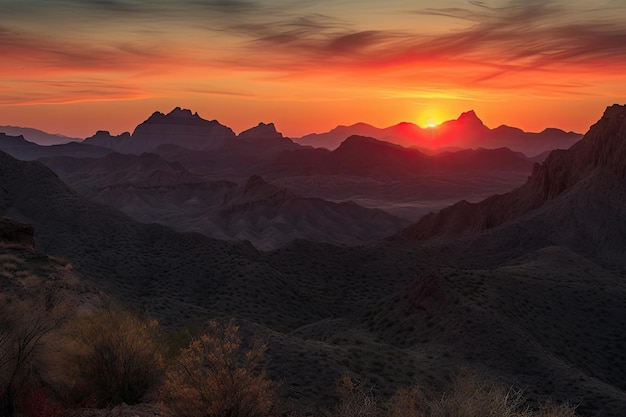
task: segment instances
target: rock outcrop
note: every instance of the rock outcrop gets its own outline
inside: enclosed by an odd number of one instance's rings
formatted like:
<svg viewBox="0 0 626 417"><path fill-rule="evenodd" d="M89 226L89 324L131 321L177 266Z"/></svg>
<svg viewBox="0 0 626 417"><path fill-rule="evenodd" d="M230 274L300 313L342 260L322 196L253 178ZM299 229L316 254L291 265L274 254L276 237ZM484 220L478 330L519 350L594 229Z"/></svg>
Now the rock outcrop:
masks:
<svg viewBox="0 0 626 417"><path fill-rule="evenodd" d="M34 229L31 225L18 222L7 217L0 217L0 243L10 245L20 245L33 250L35 245L34 240Z"/></svg>

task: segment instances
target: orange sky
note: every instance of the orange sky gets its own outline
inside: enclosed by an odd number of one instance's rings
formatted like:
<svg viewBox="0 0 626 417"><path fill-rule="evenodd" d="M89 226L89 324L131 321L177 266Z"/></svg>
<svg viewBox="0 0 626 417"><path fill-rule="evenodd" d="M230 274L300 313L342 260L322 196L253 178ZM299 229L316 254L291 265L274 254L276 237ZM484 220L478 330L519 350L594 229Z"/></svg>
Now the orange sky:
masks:
<svg viewBox="0 0 626 417"><path fill-rule="evenodd" d="M535 132L549 126L582 132L598 119L607 105L626 102L626 9L622 1L468 1L441 0L369 2L365 1L209 0L151 1L125 0L0 0L0 124L36 127L49 132L84 137L104 128L116 134L131 129L155 111L168 112L176 106L192 109L207 119L216 119L238 132L262 122L273 122L286 135L297 136L363 120L382 128L405 120L423 125L458 117L461 112L474 109L490 128L504 123Z"/></svg>

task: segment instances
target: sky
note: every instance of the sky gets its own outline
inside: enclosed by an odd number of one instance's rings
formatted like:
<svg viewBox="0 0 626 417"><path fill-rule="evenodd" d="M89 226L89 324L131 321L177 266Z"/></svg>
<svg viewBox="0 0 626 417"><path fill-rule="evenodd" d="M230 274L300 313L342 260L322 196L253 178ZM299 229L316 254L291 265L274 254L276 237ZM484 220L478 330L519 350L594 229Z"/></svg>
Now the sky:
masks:
<svg viewBox="0 0 626 417"><path fill-rule="evenodd" d="M116 134L131 130L155 111L168 112L177 106L193 110L206 119L215 119L239 132L263 122L274 122L278 130L291 138L363 121L382 128L404 121L424 126L458 117L461 112L473 109L488 127L505 124L536 132L550 126L583 133L601 116L606 106L616 103L626 104L626 3L622 0L496 0L492 1L420 0L409 1L325 0L151 0L0 0L0 125L26 126L77 137L87 137L101 129Z"/></svg>

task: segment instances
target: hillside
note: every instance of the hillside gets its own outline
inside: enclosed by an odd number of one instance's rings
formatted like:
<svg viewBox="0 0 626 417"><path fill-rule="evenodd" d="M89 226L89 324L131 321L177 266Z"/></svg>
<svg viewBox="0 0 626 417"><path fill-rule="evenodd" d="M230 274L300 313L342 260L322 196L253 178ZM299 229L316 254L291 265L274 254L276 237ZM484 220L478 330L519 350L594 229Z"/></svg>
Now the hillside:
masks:
<svg viewBox="0 0 626 417"><path fill-rule="evenodd" d="M550 243L569 246L582 253L619 260L624 254L623 243L626 239L626 224L623 219L626 212L624 179L625 175L624 160L626 153L626 124L624 120L626 108L615 105L607 109L601 119L593 125L583 139L569 150L552 152L543 164L536 164L526 184L519 188L506 194L493 196L481 202L473 204L462 201L437 213L431 213L396 236L400 239L419 240L469 234L502 226L492 232L502 235L508 233L517 236L531 234L533 239L520 239L517 244L527 246L530 240L537 241L534 245Z"/></svg>
<svg viewBox="0 0 626 417"><path fill-rule="evenodd" d="M478 369L499 383L524 387L531 402L550 396L579 405L581 415L619 416L626 405L624 381L626 369L621 332L626 314L623 302L626 292L621 270L610 269L562 247L539 244L537 251L518 246L514 250L484 257L485 248L508 247L501 235L484 236L481 245L431 243L426 246L396 242L344 247L298 240L279 250L263 253L246 244L223 242L192 233L180 234L161 226L141 224L112 209L89 202L60 182L58 178L39 163L21 162L0 153L1 213L34 224L37 248L70 259L87 282L160 319L165 326L177 326L185 320L235 316L247 332L253 332L269 342L269 374L289 387L292 403L302 411L332 405L335 382L346 369L385 398L399 386L415 382L443 387L450 376L464 367Z"/></svg>

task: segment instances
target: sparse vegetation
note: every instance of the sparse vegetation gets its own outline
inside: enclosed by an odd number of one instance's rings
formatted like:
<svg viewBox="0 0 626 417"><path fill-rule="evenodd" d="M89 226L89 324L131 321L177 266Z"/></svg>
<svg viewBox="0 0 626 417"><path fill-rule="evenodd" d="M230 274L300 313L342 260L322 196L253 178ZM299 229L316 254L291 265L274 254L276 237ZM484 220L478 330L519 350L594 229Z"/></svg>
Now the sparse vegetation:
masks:
<svg viewBox="0 0 626 417"><path fill-rule="evenodd" d="M331 413L332 417L577 417L574 407L564 404L557 405L551 401L545 402L536 413L527 407L522 391L511 388L506 389L474 374L464 374L457 377L446 391L442 393L431 390L424 390L418 385L399 388L387 404L380 403L362 384L357 384L347 375L342 376L338 385L339 403Z"/></svg>
<svg viewBox="0 0 626 417"><path fill-rule="evenodd" d="M157 387L163 374L164 365L163 348L157 322L152 320L144 320L118 306L110 305L77 320L67 330L67 348L64 353L66 358L66 380L77 399L85 401L88 397L100 406L124 403L129 404L136 404Z"/></svg>
<svg viewBox="0 0 626 417"><path fill-rule="evenodd" d="M174 415L182 417L269 417L277 404L274 383L267 377L263 366L265 347L258 339L243 342L237 326L232 322L223 325L213 320L209 325L208 332L190 343L174 361L168 371L162 391L163 399Z"/></svg>
<svg viewBox="0 0 626 417"><path fill-rule="evenodd" d="M380 411L378 402L372 391L367 389L363 383L356 381L347 374L343 374L338 383L337 388L337 393L340 400L332 412L332 417L374 417L378 416Z"/></svg>
<svg viewBox="0 0 626 417"><path fill-rule="evenodd" d="M57 327L62 319L62 315L57 310L53 310L52 294L48 294L48 297L39 296L32 300L21 300L14 297L0 300L0 417L12 417L16 410L16 402L20 395L23 385L34 369L34 362L43 345L44 337Z"/></svg>

